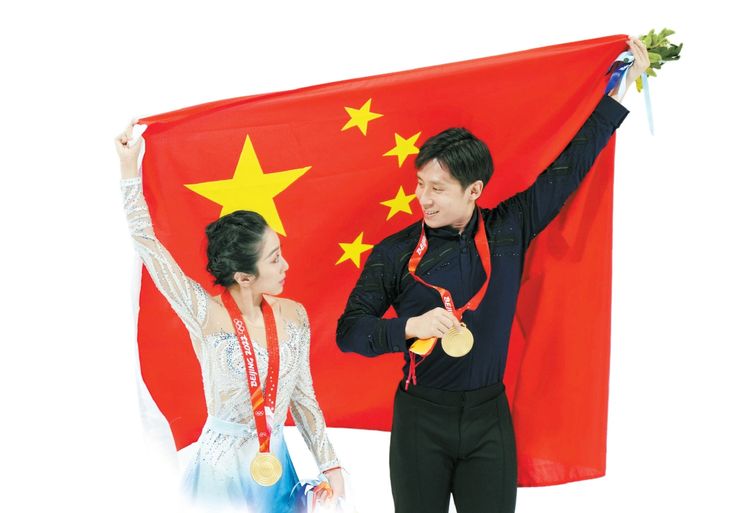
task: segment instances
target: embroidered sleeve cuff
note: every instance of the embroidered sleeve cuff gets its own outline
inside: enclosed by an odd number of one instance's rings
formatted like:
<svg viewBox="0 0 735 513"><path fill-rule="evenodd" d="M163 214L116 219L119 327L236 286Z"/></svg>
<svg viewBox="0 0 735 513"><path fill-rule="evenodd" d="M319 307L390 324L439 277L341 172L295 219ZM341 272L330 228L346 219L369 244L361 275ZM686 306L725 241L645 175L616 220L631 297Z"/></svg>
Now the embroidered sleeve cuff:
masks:
<svg viewBox="0 0 735 513"><path fill-rule="evenodd" d="M334 459L329 461L328 461L319 465L319 469L320 473L336 468L340 468L341 467L338 459Z"/></svg>
<svg viewBox="0 0 735 513"><path fill-rule="evenodd" d="M122 188L127 187L133 185L140 185L142 182L142 177L140 176L135 176L137 177L128 178L124 178L120 179L120 184Z"/></svg>

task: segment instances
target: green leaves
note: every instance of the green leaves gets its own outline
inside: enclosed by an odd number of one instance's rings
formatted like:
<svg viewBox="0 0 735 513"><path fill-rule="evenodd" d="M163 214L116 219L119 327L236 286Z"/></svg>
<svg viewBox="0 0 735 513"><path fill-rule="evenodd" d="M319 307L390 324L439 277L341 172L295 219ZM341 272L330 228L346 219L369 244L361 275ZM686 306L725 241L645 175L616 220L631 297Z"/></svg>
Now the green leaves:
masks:
<svg viewBox="0 0 735 513"><path fill-rule="evenodd" d="M640 36L641 41L646 45L651 65L648 71L652 69L660 69L665 62L679 60L681 50L684 44L674 45L668 41L668 36L673 35L675 31L665 28L659 34L655 34L655 30L651 29L647 35ZM655 74L650 75L655 76Z"/></svg>
<svg viewBox="0 0 735 513"><path fill-rule="evenodd" d="M650 65L646 72L651 78L657 76L654 70L661 69L664 63L671 61L679 60L681 51L683 44L676 45L669 42L668 37L676 32L665 27L658 35L653 28L646 34L638 37L647 47ZM639 77L636 81L637 91L642 91L642 81Z"/></svg>

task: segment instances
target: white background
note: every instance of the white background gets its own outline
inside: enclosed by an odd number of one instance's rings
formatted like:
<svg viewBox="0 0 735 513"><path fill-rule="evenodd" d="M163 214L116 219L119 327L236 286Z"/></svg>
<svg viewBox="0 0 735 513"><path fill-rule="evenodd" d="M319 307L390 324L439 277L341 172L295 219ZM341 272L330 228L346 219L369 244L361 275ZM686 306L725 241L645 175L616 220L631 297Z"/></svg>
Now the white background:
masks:
<svg viewBox="0 0 735 513"><path fill-rule="evenodd" d="M731 40L723 13L704 0L679 7L677 2L616 2L560 1L537 5L520 2L293 2L148 2L25 2L22 7L4 7L0 19L2 168L2 339L0 373L3 406L0 495L4 511L178 511L176 478L168 460L144 440L137 387L132 294L137 265L122 213L113 139L131 118L209 101L400 70L621 33L636 34L665 26L678 30L672 40L686 42L681 62L667 64L651 84L657 135L648 135L642 96L630 91L624 103L632 112L618 133L615 191L612 355L607 477L587 482L519 491L517 512L733 511L733 419L733 334L732 165ZM390 513L387 434L334 429L330 434L345 465L351 470L360 513ZM314 474L314 464L293 430L288 441L301 474Z"/></svg>

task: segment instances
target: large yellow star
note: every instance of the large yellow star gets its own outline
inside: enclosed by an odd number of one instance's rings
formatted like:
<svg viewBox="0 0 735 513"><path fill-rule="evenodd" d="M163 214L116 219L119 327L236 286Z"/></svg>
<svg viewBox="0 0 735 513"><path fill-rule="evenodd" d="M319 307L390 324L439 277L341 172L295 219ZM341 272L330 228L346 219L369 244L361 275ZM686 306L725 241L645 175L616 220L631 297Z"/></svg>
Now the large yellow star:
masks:
<svg viewBox="0 0 735 513"><path fill-rule="evenodd" d="M399 212L405 212L409 214L413 214L409 203L415 198L415 194L406 195L402 186L401 185L395 198L379 203L383 205L390 207L390 210L386 219L388 220Z"/></svg>
<svg viewBox="0 0 735 513"><path fill-rule="evenodd" d="M400 168L409 155L418 154L420 149L414 145L422 133L418 132L409 138L405 139L397 133L395 133L395 138L396 146L384 154L383 156L398 156L398 164Z"/></svg>
<svg viewBox="0 0 735 513"><path fill-rule="evenodd" d="M363 135L367 135L368 123L373 120L383 116L382 114L376 113L370 111L371 103L372 99L368 99L362 106L360 109L357 109L349 107L345 107L345 109L350 116L350 120L342 127L341 132L353 127L357 126Z"/></svg>
<svg viewBox="0 0 735 513"><path fill-rule="evenodd" d="M260 213L272 229L282 235L286 234L275 204L274 198L310 169L312 166L277 172L263 173L249 135L246 138L233 178L229 179L185 185L189 189L222 206L220 217L240 209L254 211Z"/></svg>
<svg viewBox="0 0 735 513"><path fill-rule="evenodd" d="M352 260L359 270L361 264L360 259L360 255L374 246L372 245L362 243L364 232L361 232L352 243L338 243L344 252L335 265L337 265L347 260Z"/></svg>

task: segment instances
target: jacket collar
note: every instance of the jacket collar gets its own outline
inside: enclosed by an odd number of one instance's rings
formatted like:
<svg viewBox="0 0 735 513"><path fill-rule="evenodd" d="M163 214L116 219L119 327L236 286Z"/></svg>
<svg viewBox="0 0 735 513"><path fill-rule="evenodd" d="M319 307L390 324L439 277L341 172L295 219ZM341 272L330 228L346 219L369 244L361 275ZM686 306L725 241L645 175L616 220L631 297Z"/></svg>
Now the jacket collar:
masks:
<svg viewBox="0 0 735 513"><path fill-rule="evenodd" d="M468 239L474 237L478 221L478 209L476 206L470 220L461 235L458 229L450 225L436 228L432 228L426 225L426 233L428 238L437 237L444 239L452 239L456 240L461 239Z"/></svg>

